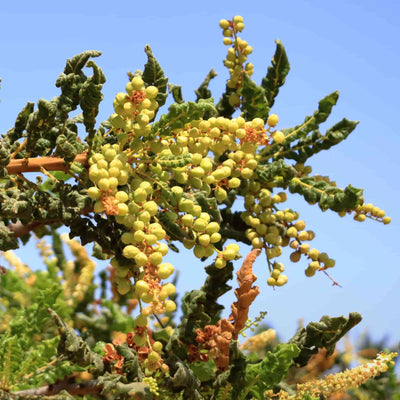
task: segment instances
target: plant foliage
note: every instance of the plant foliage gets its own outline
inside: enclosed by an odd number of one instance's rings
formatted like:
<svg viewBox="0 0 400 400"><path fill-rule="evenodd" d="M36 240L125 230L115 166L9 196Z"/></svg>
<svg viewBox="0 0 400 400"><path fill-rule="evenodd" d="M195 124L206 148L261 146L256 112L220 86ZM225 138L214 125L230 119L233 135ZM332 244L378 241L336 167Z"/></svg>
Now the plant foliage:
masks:
<svg viewBox="0 0 400 400"><path fill-rule="evenodd" d="M313 155L340 143L355 129L357 122L343 119L321 134L320 129L339 99L336 91L321 99L317 111L296 126L278 130L279 116L270 113L291 66L282 43L276 40L276 50L266 75L259 84L251 78L255 66L246 60L254 49L238 36L244 27L242 17L219 21L228 51L224 63L230 73L225 90L217 103L208 86L217 74L212 68L195 92L196 101L185 101L180 85L171 84L149 46L144 47L147 59L144 69L131 73L124 92L117 93L113 104L115 112L100 125L97 120L105 76L93 59L101 55L99 51L86 51L68 60L55 85L61 90L56 98L26 104L0 142L0 251L8 266L0 268L0 400L93 398L140 399L315 399L352 389L363 391L361 385L382 373L382 378L365 384L382 399L399 387L392 366L395 353L375 354L367 365L311 382L304 380L307 369L333 358L338 340L362 319L358 313L337 317L326 316L300 329L288 343L277 343L272 330L264 330L240 345L238 337L258 322L248 322L249 309L260 291L252 267L257 257L266 257L267 286L279 288L288 282L283 263L277 260L289 248L291 262L304 261L307 278L335 267L334 259L308 245L315 235L300 218L300 213L283 206L289 194L298 193L309 203L342 215L351 214L360 223L368 218L387 224L391 221L380 208L364 203L363 191L350 185L340 189L330 178L311 173L313 168L305 164ZM175 266L162 260L169 250L179 252L177 242L197 258L207 262L205 283L179 297L176 292ZM12 251L30 241L36 241L46 268L36 271L21 262ZM230 315L224 317L224 306L218 301L231 288L234 269L238 280ZM246 244L252 246L240 269L236 267ZM93 257L110 262L106 270L98 271ZM172 97L169 109L161 111L170 93ZM94 254L89 255L86 245L91 245ZM59 235L61 226L70 234ZM176 313L179 299L181 314Z"/></svg>

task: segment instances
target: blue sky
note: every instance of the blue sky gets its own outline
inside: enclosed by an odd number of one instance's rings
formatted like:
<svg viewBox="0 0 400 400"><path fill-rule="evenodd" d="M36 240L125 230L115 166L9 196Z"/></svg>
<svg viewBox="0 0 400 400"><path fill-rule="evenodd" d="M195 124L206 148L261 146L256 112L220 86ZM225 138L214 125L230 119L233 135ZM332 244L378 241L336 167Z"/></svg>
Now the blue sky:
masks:
<svg viewBox="0 0 400 400"><path fill-rule="evenodd" d="M400 138L398 131L399 97L400 88L398 39L400 35L400 4L396 1L346 0L328 1L285 0L277 2L263 1L189 1L117 2L71 0L67 3L42 1L33 2L23 1L7 2L0 10L0 76L2 80L0 94L0 133L11 127L18 112L26 102L59 95L54 82L64 67L66 59L82 51L91 49L103 51L103 55L96 61L105 72L104 99L99 120L106 119L112 111L112 100L116 93L124 89L127 79L126 72L142 68L146 58L142 48L149 43L171 83L182 85L184 97L188 100L194 99L194 91L212 67L220 74L210 85L217 99L228 77L222 63L226 51L217 21L239 14L243 16L246 27L241 36L255 49L249 59L255 66L254 78L258 83L265 74L275 48L274 39L279 38L285 45L291 64L291 71L273 109L280 117L279 127L284 128L297 124L316 109L319 100L336 89L340 90L339 102L324 128L328 128L343 117L361 121L355 132L345 141L330 151L314 156L311 164L315 173L331 176L342 187L349 183L364 188L366 201L384 209L392 218L392 224L387 226L369 221L358 223L349 216L340 218L330 211L323 213L316 207L311 207L296 195L286 203L298 211L307 224L317 235L312 244L336 259L336 267L329 272L343 287L336 287L322 274L310 279L304 276L305 263L292 264L284 258L289 282L285 287L273 290L266 285L268 275L265 263L260 258L255 267L261 292L251 313L254 317L262 310L269 311L265 321L274 326L284 339L289 339L296 329L298 319L303 318L305 323L319 319L323 314L340 315L358 310L363 316L363 321L355 330L355 334L368 330L377 339L387 334L392 344L400 340L400 296L399 193L398 178ZM178 257L170 255L182 273L178 287L181 291L195 289L204 276L202 263L184 252ZM35 258L35 250L28 246L19 253L24 260ZM230 304L234 295L224 296L225 304ZM242 255L248 250L242 247Z"/></svg>

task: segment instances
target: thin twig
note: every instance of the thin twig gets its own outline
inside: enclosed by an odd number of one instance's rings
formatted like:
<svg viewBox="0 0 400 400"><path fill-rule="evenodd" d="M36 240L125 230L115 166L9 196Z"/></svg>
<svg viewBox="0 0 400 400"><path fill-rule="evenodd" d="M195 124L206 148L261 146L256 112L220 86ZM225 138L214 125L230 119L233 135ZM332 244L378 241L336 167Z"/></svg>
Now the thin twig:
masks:
<svg viewBox="0 0 400 400"><path fill-rule="evenodd" d="M333 282L333 286L337 286L341 288L343 287L336 281L324 270L322 270L327 277Z"/></svg>
<svg viewBox="0 0 400 400"><path fill-rule="evenodd" d="M10 156L11 161L13 159L14 159L15 156L25 147L27 143L27 139L25 139L19 146Z"/></svg>

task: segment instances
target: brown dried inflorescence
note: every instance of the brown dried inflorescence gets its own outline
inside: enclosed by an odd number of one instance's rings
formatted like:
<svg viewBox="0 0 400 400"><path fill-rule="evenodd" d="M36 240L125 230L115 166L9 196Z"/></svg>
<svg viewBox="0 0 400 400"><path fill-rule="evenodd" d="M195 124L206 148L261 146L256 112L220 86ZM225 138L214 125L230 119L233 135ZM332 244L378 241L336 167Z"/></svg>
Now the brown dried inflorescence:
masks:
<svg viewBox="0 0 400 400"><path fill-rule="evenodd" d="M237 340L239 332L243 329L248 318L249 307L259 293L259 288L256 286L252 286L257 278L253 273L252 266L255 260L260 253L260 249L255 249L249 253L240 269L237 273L237 279L239 283L239 288L235 290L237 301L231 305L232 312L228 319L222 319L218 321L216 325L208 325L201 329L196 330L197 335L196 340L203 348L209 350L209 354L214 360L217 366L221 370L226 370L229 365L229 345L232 339Z"/></svg>
<svg viewBox="0 0 400 400"><path fill-rule="evenodd" d="M119 374L123 374L123 369L124 357L118 353L113 344L109 343L108 342L105 346L104 351L105 349L106 354L103 358L103 362L112 364L112 368L114 373Z"/></svg>

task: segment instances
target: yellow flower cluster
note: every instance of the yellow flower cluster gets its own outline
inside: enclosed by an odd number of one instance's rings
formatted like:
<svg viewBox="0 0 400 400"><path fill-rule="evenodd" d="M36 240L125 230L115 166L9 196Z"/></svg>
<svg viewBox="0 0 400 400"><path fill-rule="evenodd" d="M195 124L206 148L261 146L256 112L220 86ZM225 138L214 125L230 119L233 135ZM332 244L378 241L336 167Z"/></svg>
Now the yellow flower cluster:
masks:
<svg viewBox="0 0 400 400"><path fill-rule="evenodd" d="M393 363L393 358L397 357L397 353L391 353L387 354L381 353L372 361L348 370L339 373L326 376L325 379L313 380L297 386L297 394L296 399L300 399L307 393L308 393L314 396L322 394L326 397L336 393L342 393L350 389L355 389L369 380L388 370L388 365Z"/></svg>
<svg viewBox="0 0 400 400"><path fill-rule="evenodd" d="M326 398L330 398L331 395L343 393L350 389L354 389L365 383L369 380L388 370L390 364L394 364L393 360L398 354L393 352L389 354L381 353L372 361L342 372L328 375L324 379L312 380L302 384L297 385L297 394L292 396L282 389L279 393L275 393L271 390L265 392L265 399L294 400L302 400L308 394L315 397L322 395Z"/></svg>
<svg viewBox="0 0 400 400"><path fill-rule="evenodd" d="M96 267L96 263L89 257L86 250L78 241L69 239L68 235L62 235L62 239L68 246L79 264L80 271L78 276L71 280L69 283L67 278L64 285L65 289L72 284L73 289L71 295L74 302L79 302L83 300L92 282L93 278L94 271ZM73 273L74 262L70 263L68 261L65 270L69 270L70 273Z"/></svg>
<svg viewBox="0 0 400 400"><path fill-rule="evenodd" d="M21 277L32 272L30 268L24 263L19 259L13 251L9 250L10 251L3 252L2 255L3 257L8 263L18 274Z"/></svg>
<svg viewBox="0 0 400 400"><path fill-rule="evenodd" d="M264 331L249 338L241 345L241 350L246 350L250 352L256 352L261 350L265 348L267 344L271 343L275 338L276 336L276 331L273 329L269 329L265 331Z"/></svg>

